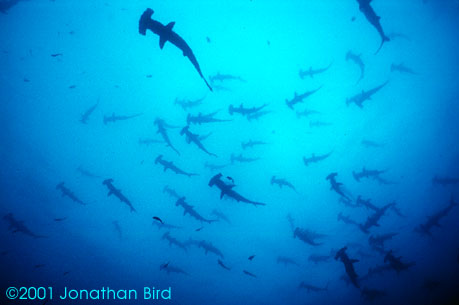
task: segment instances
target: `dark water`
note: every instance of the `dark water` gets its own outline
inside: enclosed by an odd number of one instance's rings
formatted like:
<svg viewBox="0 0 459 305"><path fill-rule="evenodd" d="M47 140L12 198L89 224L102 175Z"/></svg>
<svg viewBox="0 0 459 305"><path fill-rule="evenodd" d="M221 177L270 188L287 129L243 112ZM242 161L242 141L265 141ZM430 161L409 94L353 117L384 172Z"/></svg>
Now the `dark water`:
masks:
<svg viewBox="0 0 459 305"><path fill-rule="evenodd" d="M367 304L397 304L457 304L459 255L458 209L459 147L458 101L459 53L459 5L457 1L372 1L370 5L381 19L382 30L390 38L376 55L382 38L360 10L358 1L248 1L93 1L39 0L2 2L0 21L1 158L0 293L3 301L7 287L53 287L53 304ZM172 29L189 45L213 91L209 90L187 57L170 40L160 49L158 35L147 29L146 36L139 35L139 18L148 6L155 10L152 18L164 25L176 21ZM138 300L97 300L57 301L65 289L137 289ZM180 134L188 115L212 114L225 122L190 124L189 131L200 136L207 153ZM144 300L143 287L171 288L172 300ZM162 190L168 185L206 220L219 220L209 223L196 219L176 203L177 199ZM250 108L265 105L256 118L229 112L230 105ZM343 246L356 275L355 285L351 282L343 261L334 258ZM196 176L177 175L155 162L157 156ZM218 186L208 187L209 180L220 171L225 195L221 201ZM360 106L346 99L362 96L385 84ZM316 92L289 108L285 101L318 88ZM265 206L230 200L231 190ZM349 51L359 56L365 66L363 79L358 64L345 57ZM175 101L203 99L199 105L184 109ZM157 119L162 119L172 147L165 145ZM295 189L270 183L272 176L290 182ZM392 233L393 237L376 246L368 240ZM328 69L301 79L299 72L311 69ZM202 240L213 245L222 254L206 253ZM358 179L363 168L384 173ZM258 160L244 164L230 158L241 155ZM235 76L233 80L210 80L218 73ZM305 165L302 159L326 155L323 160ZM244 149L240 143L251 140L265 143ZM16 300L11 304L41 304L45 301ZM326 176L337 172L335 191ZM301 283L327 290L308 291ZM124 195L135 211L115 196ZM412 70L390 71L393 64ZM180 228L159 228L160 221ZM169 243L167 237L178 239L179 246ZM214 214L214 210L227 216L228 222ZM126 120L110 122L113 114ZM284 266L278 257L292 259ZM372 204L358 204L359 196ZM205 164L222 167L210 170ZM314 255L324 261L313 263ZM115 193L107 196L111 184ZM296 114L308 110L307 117ZM187 274L174 273L176 267Z"/></svg>

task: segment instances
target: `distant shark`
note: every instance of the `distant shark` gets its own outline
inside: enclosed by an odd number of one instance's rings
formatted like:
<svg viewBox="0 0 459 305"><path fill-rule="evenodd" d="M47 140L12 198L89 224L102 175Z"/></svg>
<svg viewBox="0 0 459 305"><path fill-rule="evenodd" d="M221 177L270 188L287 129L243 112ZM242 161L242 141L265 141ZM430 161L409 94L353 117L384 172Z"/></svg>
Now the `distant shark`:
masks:
<svg viewBox="0 0 459 305"><path fill-rule="evenodd" d="M304 99L305 99L316 92L322 88L322 86L321 86L316 89L309 91L306 92L302 94L298 94L297 92L294 92L294 97L290 100L286 99L285 101L287 106L291 109L293 110L293 107L295 104L302 103Z"/></svg>
<svg viewBox="0 0 459 305"><path fill-rule="evenodd" d="M366 100L370 100L375 93L376 93L384 87L388 82L387 80L386 82L382 84L367 91L363 90L362 91L362 92L350 98L346 99L346 103L347 107L350 103L352 103L356 104L359 108L363 108L363 104Z"/></svg>
<svg viewBox="0 0 459 305"><path fill-rule="evenodd" d="M139 116L143 114L141 113L140 113L128 116L124 115L116 115L113 112L111 116L104 116L103 121L104 124L106 125L106 124L111 122L113 123L117 121L126 120L134 118Z"/></svg>
<svg viewBox="0 0 459 305"><path fill-rule="evenodd" d="M428 218L426 222L422 224L421 224L414 230L417 232L423 235L431 235L431 231L433 227L441 227L440 223L439 223L441 219L445 217L450 213L452 209L458 205L458 203L454 201L454 197L451 197L450 201L448 206L444 208L432 215L427 217Z"/></svg>
<svg viewBox="0 0 459 305"><path fill-rule="evenodd" d="M212 84L216 81L218 81L222 82L228 80L237 80L241 82L246 82L244 79L239 76L237 76L229 74L225 74L217 73L217 74L210 76L209 75L209 79Z"/></svg>
<svg viewBox="0 0 459 305"><path fill-rule="evenodd" d="M174 126L170 125L160 118L156 118L154 122L154 123L157 127L157 133L160 134L164 141L166 145L176 152L179 156L180 155L179 151L173 146L171 142L167 132L167 128L177 128Z"/></svg>
<svg viewBox="0 0 459 305"><path fill-rule="evenodd" d="M191 49L188 45L183 38L182 38L172 30L176 22L171 22L165 26L156 20L150 19L154 12L151 8L147 8L141 16L139 22L139 33L142 35L146 35L147 28L148 29L160 37L159 45L162 50L167 41L171 42L174 45L182 51L184 56L188 58L206 84L210 91L213 91L212 88L204 77L197 60Z"/></svg>
<svg viewBox="0 0 459 305"><path fill-rule="evenodd" d="M352 61L359 66L360 70L360 77L357 82L358 83L364 78L365 72L365 65L361 58L361 54L356 54L351 51L348 51L346 54L346 58L345 56L346 61Z"/></svg>
<svg viewBox="0 0 459 305"><path fill-rule="evenodd" d="M77 197L76 196L71 190L64 186L64 182L60 182L56 187L56 189L61 191L63 197L64 196L65 196L69 198L73 201L82 205L85 205L85 203Z"/></svg>
<svg viewBox="0 0 459 305"><path fill-rule="evenodd" d="M9 213L2 218L9 223L9 230L10 230L14 233L15 233L19 232L32 237L35 238L44 238L45 236L38 235L34 233L27 227L25 225L22 221L19 221L15 219L12 213Z"/></svg>
<svg viewBox="0 0 459 305"><path fill-rule="evenodd" d="M164 170L164 172L169 169L175 173L175 174L184 175L189 177L193 176L197 176L197 174L191 173L186 172L182 170L173 164L173 162L171 161L164 160L162 155L158 155L156 159L155 160L155 164L159 164L158 163L163 166Z"/></svg>
<svg viewBox="0 0 459 305"><path fill-rule="evenodd" d="M99 103L99 100L98 102L85 111L81 116L80 121L83 124L87 124L87 119L88 121L89 117L94 111L97 107Z"/></svg>
<svg viewBox="0 0 459 305"><path fill-rule="evenodd" d="M107 197L113 194L115 196L122 202L129 206L131 212L136 212L135 208L134 208L129 200L122 194L120 190L114 187L112 183L113 181L113 179L107 179L103 181L102 184L106 185L109 190Z"/></svg>
<svg viewBox="0 0 459 305"><path fill-rule="evenodd" d="M197 145L199 149L203 151L207 154L214 157L217 157L217 155L208 151L203 145L201 142L201 139L199 135L193 133L189 130L189 126L186 126L180 131L180 135L185 135L186 139L186 141L188 144L193 143Z"/></svg>
<svg viewBox="0 0 459 305"><path fill-rule="evenodd" d="M303 79L308 76L312 79L315 75L323 73L329 69L332 66L333 62L331 62L328 66L324 68L314 69L311 67L307 70L299 70L299 76L302 80Z"/></svg>
<svg viewBox="0 0 459 305"><path fill-rule="evenodd" d="M206 98L204 97L194 100L184 100L186 99L181 100L177 98L175 99L174 103L175 105L179 105L183 110L187 110L189 108L193 108L198 106L202 104L202 101Z"/></svg>
<svg viewBox="0 0 459 305"><path fill-rule="evenodd" d="M192 217L201 222L212 223L212 222L216 222L218 220L211 220L207 219L202 216L197 212L195 211L193 206L189 205L185 200L187 199L184 197L180 197L176 202L176 206L181 206L184 210L184 215L188 214Z"/></svg>

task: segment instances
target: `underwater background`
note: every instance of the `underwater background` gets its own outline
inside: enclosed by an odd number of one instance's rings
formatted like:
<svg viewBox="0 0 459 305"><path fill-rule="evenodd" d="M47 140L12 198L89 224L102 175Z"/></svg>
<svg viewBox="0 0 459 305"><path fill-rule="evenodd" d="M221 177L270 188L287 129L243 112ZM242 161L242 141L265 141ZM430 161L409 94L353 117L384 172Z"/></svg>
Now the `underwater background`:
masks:
<svg viewBox="0 0 459 305"><path fill-rule="evenodd" d="M64 304L354 304L459 304L459 207L459 134L459 2L451 0L370 1L389 40L380 47L381 38L354 0L333 0L135 1L1 0L0 29L0 149L2 165L0 172L0 277L2 301L7 287L53 286L57 292L68 286L77 289L141 289L146 286L172 290L172 300L70 301ZM158 35L148 30L145 36L139 34L139 18L148 7L154 10L152 18L166 25L174 20L173 30L188 43L212 89L212 93L182 51L168 41L161 50ZM201 115L225 121L188 125L210 155L183 135L188 115ZM234 201L208 181L220 172L223 184L253 202ZM182 196L205 221L198 220L175 203ZM382 86L360 107L349 99ZM158 162L158 156L194 176L179 175ZM247 109L266 105L252 116L229 111L242 105ZM321 88L290 108L286 105L296 96ZM109 184L123 194L135 212L113 192L108 196ZM343 247L353 263L347 264L336 255ZM350 282L349 264L354 266L358 284ZM300 77L301 72L317 69L317 75ZM45 301L16 301L11 304L41 304ZM172 147L167 145L160 126L164 127ZM323 159L308 163L303 160L323 155ZM205 245L212 244L216 250L206 253ZM243 146L249 141L260 141L252 147ZM368 242L384 235L380 244ZM363 169L381 171L365 175ZM46 304L61 304L55 298Z"/></svg>

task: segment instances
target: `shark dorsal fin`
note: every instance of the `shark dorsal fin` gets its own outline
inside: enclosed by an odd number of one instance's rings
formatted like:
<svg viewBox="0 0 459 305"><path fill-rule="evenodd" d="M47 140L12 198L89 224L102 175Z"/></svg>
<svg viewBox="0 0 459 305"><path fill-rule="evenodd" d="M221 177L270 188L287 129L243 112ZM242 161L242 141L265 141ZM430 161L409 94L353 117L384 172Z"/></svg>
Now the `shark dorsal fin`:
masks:
<svg viewBox="0 0 459 305"><path fill-rule="evenodd" d="M169 35L165 34L162 34L164 35L160 35L160 39L159 46L160 44L160 49L163 49L164 45L167 41L168 40L167 37ZM175 24L175 22L171 22L165 26L166 30L172 32L172 29Z"/></svg>
<svg viewBox="0 0 459 305"><path fill-rule="evenodd" d="M175 24L175 22L170 22L170 23L166 25L166 27L167 29L172 31L173 28Z"/></svg>

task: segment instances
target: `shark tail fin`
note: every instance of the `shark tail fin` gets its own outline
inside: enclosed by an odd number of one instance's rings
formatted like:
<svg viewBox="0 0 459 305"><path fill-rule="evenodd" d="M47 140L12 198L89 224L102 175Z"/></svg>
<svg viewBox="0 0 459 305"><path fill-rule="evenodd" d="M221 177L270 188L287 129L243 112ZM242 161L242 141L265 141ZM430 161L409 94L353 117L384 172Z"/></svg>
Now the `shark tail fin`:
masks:
<svg viewBox="0 0 459 305"><path fill-rule="evenodd" d="M380 45L378 49L375 53L375 55L378 54L382 47L383 47L384 43L390 41L390 38L384 35L382 38L381 44Z"/></svg>

